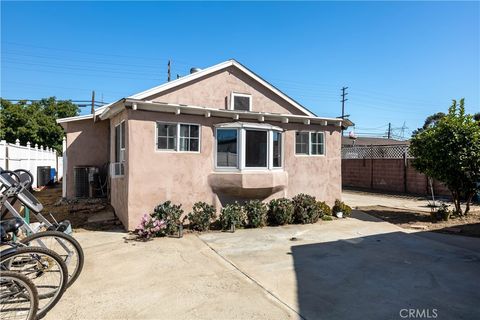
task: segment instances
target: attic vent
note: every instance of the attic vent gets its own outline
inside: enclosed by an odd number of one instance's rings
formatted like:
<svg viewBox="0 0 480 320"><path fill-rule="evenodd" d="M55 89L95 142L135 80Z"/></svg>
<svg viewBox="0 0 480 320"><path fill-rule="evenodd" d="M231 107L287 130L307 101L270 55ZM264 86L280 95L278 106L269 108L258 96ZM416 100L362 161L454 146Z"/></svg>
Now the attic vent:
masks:
<svg viewBox="0 0 480 320"><path fill-rule="evenodd" d="M190 74L192 74L200 71L203 70L197 67L192 67L190 70Z"/></svg>

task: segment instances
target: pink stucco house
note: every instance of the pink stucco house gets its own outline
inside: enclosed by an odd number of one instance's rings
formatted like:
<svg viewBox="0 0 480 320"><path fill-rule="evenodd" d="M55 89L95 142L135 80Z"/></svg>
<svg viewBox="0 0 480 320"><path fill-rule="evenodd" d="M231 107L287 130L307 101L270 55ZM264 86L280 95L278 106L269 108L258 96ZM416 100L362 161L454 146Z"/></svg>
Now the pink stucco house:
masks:
<svg viewBox="0 0 480 320"><path fill-rule="evenodd" d="M278 197L291 197L299 193L308 193L331 204L341 196L341 129L352 124L347 120L319 117L235 60L230 60L202 70L192 70L191 74L122 99L95 110L94 114L57 120L66 132L64 197L75 198L75 168L85 166L101 166L109 162L110 201L117 215L127 229L134 229L143 214L151 212L155 205L167 200L182 204L187 213L196 201L206 201L219 208L230 201L254 198L267 200Z"/></svg>

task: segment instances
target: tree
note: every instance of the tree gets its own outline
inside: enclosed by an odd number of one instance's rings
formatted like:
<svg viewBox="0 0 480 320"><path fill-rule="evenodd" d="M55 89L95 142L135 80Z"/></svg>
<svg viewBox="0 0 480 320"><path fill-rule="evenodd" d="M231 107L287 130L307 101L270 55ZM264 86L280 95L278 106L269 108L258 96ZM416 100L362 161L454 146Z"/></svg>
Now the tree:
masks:
<svg viewBox="0 0 480 320"><path fill-rule="evenodd" d="M455 213L462 216L462 210L460 203L462 197L466 199L465 215L469 211L471 201L476 192L480 189L477 185L480 180L480 127L471 115L465 114L464 99L461 99L459 105L455 99L447 114L430 127L418 133L412 137L410 148L411 153L415 158L413 162L414 167L421 172L444 183L451 192L455 207Z"/></svg>
<svg viewBox="0 0 480 320"><path fill-rule="evenodd" d="M478 112L474 114L473 117L475 121L480 122L480 112Z"/></svg>
<svg viewBox="0 0 480 320"><path fill-rule="evenodd" d="M417 129L412 132L412 135L415 135L435 125L436 123L437 122L444 117L445 117L445 113L441 112L439 112L429 116L425 119L424 125L422 127Z"/></svg>
<svg viewBox="0 0 480 320"><path fill-rule="evenodd" d="M64 134L62 127L56 123L56 119L66 117L76 116L79 110L78 106L68 100L62 101L57 101L54 96L30 103L26 100L14 103L0 98L0 140L5 140L13 144L18 138L22 144L31 143L50 147L54 148L60 155L62 151L62 141Z"/></svg>

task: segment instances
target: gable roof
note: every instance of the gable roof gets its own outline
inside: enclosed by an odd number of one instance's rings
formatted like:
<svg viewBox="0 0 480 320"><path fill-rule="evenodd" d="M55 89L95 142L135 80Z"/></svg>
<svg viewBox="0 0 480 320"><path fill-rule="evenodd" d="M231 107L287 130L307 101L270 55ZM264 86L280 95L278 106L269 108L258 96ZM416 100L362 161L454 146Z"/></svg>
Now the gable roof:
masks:
<svg viewBox="0 0 480 320"><path fill-rule="evenodd" d="M265 80L235 60L233 59L218 64L180 78L141 92L130 96L127 98L142 100L165 91L195 80L213 73L233 66L240 70L258 82L289 103L307 115L313 117L317 116L315 114L287 95Z"/></svg>

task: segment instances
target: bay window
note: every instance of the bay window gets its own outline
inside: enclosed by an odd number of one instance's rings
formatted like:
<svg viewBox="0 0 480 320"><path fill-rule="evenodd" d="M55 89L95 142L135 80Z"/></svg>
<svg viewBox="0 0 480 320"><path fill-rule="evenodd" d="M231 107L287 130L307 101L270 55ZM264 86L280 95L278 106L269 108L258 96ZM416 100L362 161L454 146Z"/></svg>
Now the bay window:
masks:
<svg viewBox="0 0 480 320"><path fill-rule="evenodd" d="M268 124L230 123L217 125L216 132L216 168L221 169L254 170L262 169L265 170L278 169L282 167L282 129Z"/></svg>

